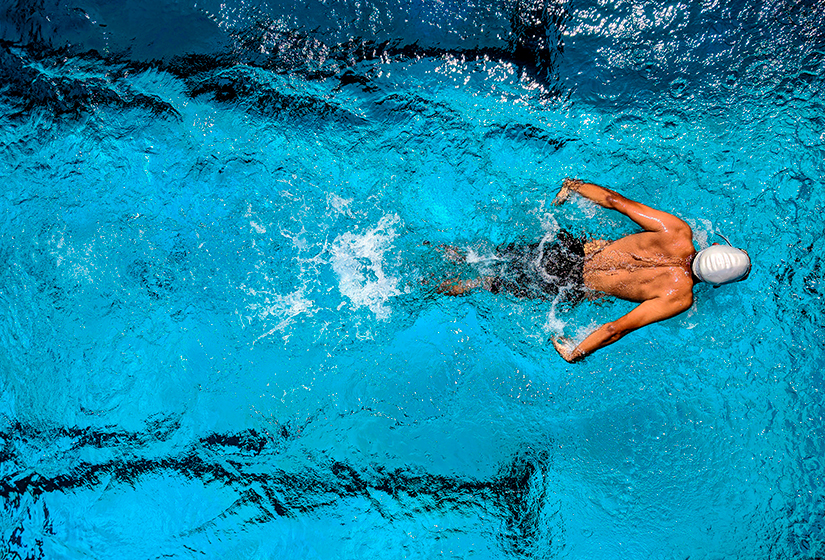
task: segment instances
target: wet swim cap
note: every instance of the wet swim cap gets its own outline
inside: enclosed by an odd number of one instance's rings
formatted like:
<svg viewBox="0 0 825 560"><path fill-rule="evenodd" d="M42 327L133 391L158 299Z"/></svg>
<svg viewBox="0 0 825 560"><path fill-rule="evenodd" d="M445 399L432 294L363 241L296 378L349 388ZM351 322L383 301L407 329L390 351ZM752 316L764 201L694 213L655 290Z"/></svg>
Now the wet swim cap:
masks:
<svg viewBox="0 0 825 560"><path fill-rule="evenodd" d="M702 281L716 285L725 284L737 281L745 277L750 270L751 266L750 258L745 251L726 245L713 245L700 251L695 257L692 264L692 270L695 276Z"/></svg>

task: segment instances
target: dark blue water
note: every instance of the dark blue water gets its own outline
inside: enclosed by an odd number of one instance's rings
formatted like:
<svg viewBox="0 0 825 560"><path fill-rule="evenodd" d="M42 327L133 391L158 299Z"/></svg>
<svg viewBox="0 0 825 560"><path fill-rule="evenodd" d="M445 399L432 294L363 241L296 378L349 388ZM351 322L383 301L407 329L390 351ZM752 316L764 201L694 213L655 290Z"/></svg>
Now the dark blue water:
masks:
<svg viewBox="0 0 825 560"><path fill-rule="evenodd" d="M823 233L825 130L823 119L824 8L814 3L388 2L81 3L5 2L0 9L0 492L0 550L5 558L816 558L825 557L823 435ZM729 287L697 287L695 306L682 316L638 331L575 366L562 361L547 340L557 333L579 339L633 306L606 301L574 307L481 292L460 299L439 296L433 287L457 268L436 249L442 243L467 250L478 267L498 243L537 241L563 228L609 238L633 231L633 224L578 198L558 209L549 204L566 176L584 177L683 218L693 226L697 248L728 237L755 259L749 280Z"/></svg>

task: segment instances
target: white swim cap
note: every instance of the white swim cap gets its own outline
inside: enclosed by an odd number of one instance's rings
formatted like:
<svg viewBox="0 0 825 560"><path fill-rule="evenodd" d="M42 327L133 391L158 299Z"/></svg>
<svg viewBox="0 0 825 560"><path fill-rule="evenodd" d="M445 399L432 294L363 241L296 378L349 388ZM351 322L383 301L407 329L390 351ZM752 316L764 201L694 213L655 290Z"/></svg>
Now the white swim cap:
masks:
<svg viewBox="0 0 825 560"><path fill-rule="evenodd" d="M751 266L750 258L745 251L726 245L713 245L700 251L695 257L692 264L693 274L702 281L717 285L725 284L737 281L745 277L749 273Z"/></svg>

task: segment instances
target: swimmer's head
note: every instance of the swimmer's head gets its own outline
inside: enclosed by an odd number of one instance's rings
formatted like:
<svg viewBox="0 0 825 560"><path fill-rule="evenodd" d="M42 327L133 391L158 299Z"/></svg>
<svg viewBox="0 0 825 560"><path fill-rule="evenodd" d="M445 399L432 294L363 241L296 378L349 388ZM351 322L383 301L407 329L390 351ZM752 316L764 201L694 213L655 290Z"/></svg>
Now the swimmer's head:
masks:
<svg viewBox="0 0 825 560"><path fill-rule="evenodd" d="M692 270L694 275L703 282L718 285L726 284L743 280L749 275L751 268L751 261L746 251L725 245L715 244L700 251L696 254L692 264Z"/></svg>

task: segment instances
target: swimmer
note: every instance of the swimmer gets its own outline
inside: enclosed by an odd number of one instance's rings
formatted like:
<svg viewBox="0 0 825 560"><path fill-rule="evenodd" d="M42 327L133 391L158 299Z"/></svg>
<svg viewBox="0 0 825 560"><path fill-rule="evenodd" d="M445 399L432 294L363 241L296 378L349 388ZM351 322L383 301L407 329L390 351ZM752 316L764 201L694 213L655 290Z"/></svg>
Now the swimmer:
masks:
<svg viewBox="0 0 825 560"><path fill-rule="evenodd" d="M673 317L689 309L693 302L693 286L700 282L720 285L745 280L750 273L751 263L746 251L732 247L715 244L697 253L693 245L691 227L681 219L627 198L611 190L578 180L566 179L552 204L561 205L575 192L601 206L624 214L643 228L643 232L628 235L617 240L584 240L563 232L551 247L525 246L522 258L510 258L509 262L521 262L521 270L536 269L540 274L506 274L502 277L483 277L472 280L450 280L441 285L440 292L457 296L479 287L495 292L502 289L519 296L530 297L539 290L553 294L560 293L559 286L564 286L562 295L575 302L596 296L605 295L640 303L632 311L614 321L602 325L575 347L565 338L555 337L552 342L559 354L568 362L576 362L644 326ZM508 246L511 254L515 247Z"/></svg>

